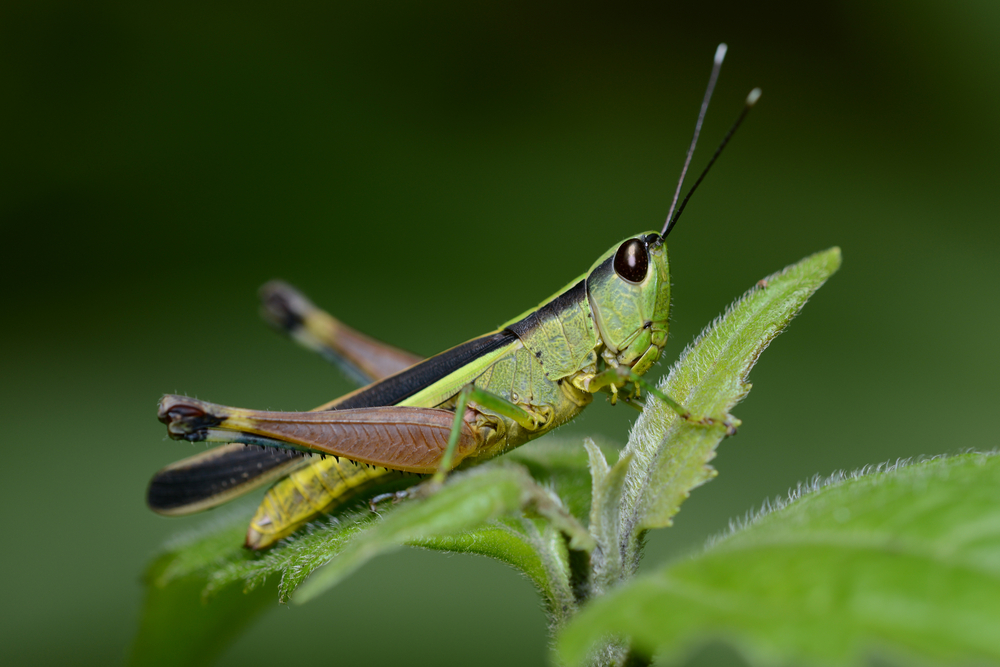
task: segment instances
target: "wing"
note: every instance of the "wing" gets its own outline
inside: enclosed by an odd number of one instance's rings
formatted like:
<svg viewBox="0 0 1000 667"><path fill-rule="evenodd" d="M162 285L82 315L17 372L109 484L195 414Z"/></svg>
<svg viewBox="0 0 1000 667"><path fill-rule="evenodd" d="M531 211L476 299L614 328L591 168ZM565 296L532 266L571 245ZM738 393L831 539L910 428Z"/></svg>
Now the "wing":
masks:
<svg viewBox="0 0 1000 667"><path fill-rule="evenodd" d="M229 444L209 450L166 467L154 475L148 487L147 502L150 508L163 515L186 515L216 506L288 474L308 462L310 458L298 452L284 449Z"/></svg>
<svg viewBox="0 0 1000 667"><path fill-rule="evenodd" d="M147 502L153 510L163 514L182 515L214 507L281 477L308 463L308 456L299 452L282 450L280 455L268 456L262 453L289 443L283 434L243 433L231 430L213 435L225 442L236 443L188 458L167 467L153 477L147 493ZM497 352L518 340L510 331L502 331L476 338L405 369L394 375L342 397L311 412L286 414L300 415L392 406L486 355ZM318 448L325 452L363 462L395 469L416 471L437 469L427 463L419 464L406 460L403 449L382 463L365 456L363 449L379 438L379 420L385 421L394 415L380 413L363 425L341 426L341 433L352 427L358 438L348 451ZM419 448L419 436L430 442L436 438L438 431L428 426L409 443ZM171 407L182 412L184 402L200 403L177 397L166 397L179 401ZM245 444L271 445L265 449L245 448ZM211 428L210 419L200 427ZM448 429L454 414L448 413ZM201 440L188 434L183 439ZM188 420L197 419L193 413Z"/></svg>

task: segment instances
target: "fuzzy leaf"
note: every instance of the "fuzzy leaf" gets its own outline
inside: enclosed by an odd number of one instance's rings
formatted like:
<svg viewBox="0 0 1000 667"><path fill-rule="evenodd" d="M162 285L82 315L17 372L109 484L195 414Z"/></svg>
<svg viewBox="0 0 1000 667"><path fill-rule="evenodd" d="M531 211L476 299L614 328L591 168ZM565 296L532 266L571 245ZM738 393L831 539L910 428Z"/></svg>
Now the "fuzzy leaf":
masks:
<svg viewBox="0 0 1000 667"><path fill-rule="evenodd" d="M204 573L217 567L244 560L252 555L241 547L246 534L247 516L253 510L245 503L239 503L196 529L179 535L168 542L152 565L147 570L145 577L148 585L162 588L177 579Z"/></svg>
<svg viewBox="0 0 1000 667"><path fill-rule="evenodd" d="M603 454L591 440L587 439L585 444L590 460L593 491L593 497L589 527L597 545L592 556L592 594L599 594L619 583L622 575L620 540L620 499L626 474L631 462L631 455L626 454L610 469Z"/></svg>
<svg viewBox="0 0 1000 667"><path fill-rule="evenodd" d="M178 662L211 660L237 633L218 629L242 627L269 605L286 600L309 575L345 550L352 541L372 531L380 522L363 501L313 523L268 551L256 553L241 548L251 507L243 503L169 542L146 573L147 598L132 656L136 665L160 656L175 656ZM478 524L468 513L443 517L459 528L462 515L469 521L453 533L428 531L411 533L407 544L452 552L480 554L496 558L523 572L537 586L557 626L577 609L569 581L567 544L552 520L582 534L586 532L570 512L585 519L591 499L586 453L579 442L548 438L515 451L511 457L479 467L475 475L500 468L501 484L511 494L479 517L491 516L495 519ZM433 501L434 497L414 503L379 508L386 521L409 506ZM550 518L530 518L520 514L526 488L529 510L547 512ZM537 484L520 468L508 465L515 460L534 474ZM451 477L447 488L471 474L459 474ZM567 508L560 505L553 490L569 500ZM186 619L196 619L200 632ZM518 489L514 494L509 482L513 481ZM513 507L513 514L501 515Z"/></svg>
<svg viewBox="0 0 1000 667"><path fill-rule="evenodd" d="M207 601L202 594L207 584L206 571L229 559L242 557L240 543L245 530L245 518L241 512L238 520L232 512L221 520L213 521L204 529L176 540L150 566L145 574L146 594L138 631L128 661L129 665L207 665L212 663L221 653L261 611L275 603L275 586L263 587L247 594L238 588L233 588Z"/></svg>
<svg viewBox="0 0 1000 667"><path fill-rule="evenodd" d="M127 664L139 666L211 665L260 613L275 604L275 586L266 586L247 593L238 588L231 588L206 603L200 594L205 585L204 577L187 577L175 581L168 587L152 587L148 589L138 632Z"/></svg>
<svg viewBox="0 0 1000 667"><path fill-rule="evenodd" d="M247 590L252 590L276 573L280 575L278 590L280 602L287 602L297 587L314 571L346 548L351 541L375 523L376 517L366 509L342 513L321 523L312 525L278 547L252 557L234 558L222 565L212 569L205 592L210 597L235 582L243 581Z"/></svg>
<svg viewBox="0 0 1000 667"><path fill-rule="evenodd" d="M526 467L537 482L553 489L571 513L582 522L588 522L591 509L591 480L588 468L588 452L578 439L551 435L529 443L504 455L503 460L514 461ZM618 457L621 447L599 441L594 445L607 457Z"/></svg>
<svg viewBox="0 0 1000 667"><path fill-rule="evenodd" d="M627 568L634 570L638 563L641 533L646 529L668 526L691 490L712 478L717 473L708 465L727 430L720 422L727 418L728 411L747 395L751 386L745 379L761 353L799 311L816 290L839 268L841 261L840 248L833 248L808 257L765 279L731 306L685 350L659 388L688 409L696 417L713 417L717 423L711 426L698 425L679 418L675 412L654 397L647 397L646 408L632 430L623 456L631 455L634 459L626 477L621 509L621 525L625 535L629 536L623 560Z"/></svg>
<svg viewBox="0 0 1000 667"><path fill-rule="evenodd" d="M296 602L304 602L333 586L361 565L375 556L411 543L431 548L449 548L457 544L454 538L504 515L532 506L565 532L582 548L590 546L590 535L566 510L560 511L559 499L535 482L522 468L509 465L492 465L453 475L444 487L427 498L406 504L354 537L333 559L306 582L295 597ZM495 548L496 555L503 555L507 550L502 540ZM503 541L517 539L513 533L506 533ZM439 547L435 541L442 537L445 544ZM495 539L502 534L493 533Z"/></svg>
<svg viewBox="0 0 1000 667"><path fill-rule="evenodd" d="M594 638L613 634L630 636L639 653L656 653L669 662L678 662L698 644L712 637L730 641L754 664L859 664L871 652L910 662L917 656L946 664L1000 662L1000 488L1000 456L993 454L961 455L829 481L772 512L758 515L696 556L669 564L658 572L638 578L582 610L559 639L558 651L565 664L581 664Z"/></svg>

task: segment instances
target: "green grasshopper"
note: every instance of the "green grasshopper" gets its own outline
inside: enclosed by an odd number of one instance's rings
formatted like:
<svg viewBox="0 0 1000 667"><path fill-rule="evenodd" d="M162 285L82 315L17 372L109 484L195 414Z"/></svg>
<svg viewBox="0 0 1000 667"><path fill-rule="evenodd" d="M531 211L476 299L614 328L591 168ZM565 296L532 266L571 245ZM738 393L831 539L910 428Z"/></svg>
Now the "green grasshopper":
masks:
<svg viewBox="0 0 1000 667"><path fill-rule="evenodd" d="M488 333L425 359L367 337L325 313L285 283L272 282L261 289L264 317L302 344L339 363L366 386L308 412L272 412L231 408L172 394L160 399L159 416L173 439L227 443L169 466L154 475L148 491L148 505L159 514L180 515L211 508L274 480L250 524L245 545L252 549L265 549L315 517L361 494L414 482L404 474L435 475L431 482L439 484L446 471L477 464L541 436L577 416L599 391L635 404L643 389L669 404L682 418L701 424L722 423L733 433L726 415L696 417L640 377L659 359L667 339L670 304L670 276L665 240L691 195L760 94L757 89L679 208L674 212L726 48L720 45L673 203L663 229L632 236L603 253L588 270L544 302Z"/></svg>

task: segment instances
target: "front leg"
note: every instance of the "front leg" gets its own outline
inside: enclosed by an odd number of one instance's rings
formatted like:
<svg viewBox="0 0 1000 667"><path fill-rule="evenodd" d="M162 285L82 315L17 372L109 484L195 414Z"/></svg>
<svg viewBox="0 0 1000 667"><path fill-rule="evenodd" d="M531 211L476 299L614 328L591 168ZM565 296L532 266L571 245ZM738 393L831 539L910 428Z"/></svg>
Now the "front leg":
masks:
<svg viewBox="0 0 1000 667"><path fill-rule="evenodd" d="M647 381L629 367L625 366L618 366L586 378L586 389L592 393L610 387L615 397L618 390L631 382L637 387L634 395L638 396L640 388L647 391L667 405L680 417L690 423L701 425L713 425L719 422L725 427L729 435L735 435L736 431L735 426L728 417L717 419L710 417L694 418L689 410Z"/></svg>
<svg viewBox="0 0 1000 667"><path fill-rule="evenodd" d="M457 446L462 425L467 424L465 412L470 402L513 420L527 430L534 431L544 427L548 421L544 414L529 411L498 395L470 384L464 387L456 397L455 415L447 449L439 467L432 480L433 484L439 485L443 482L445 474L455 466L452 462L453 453Z"/></svg>

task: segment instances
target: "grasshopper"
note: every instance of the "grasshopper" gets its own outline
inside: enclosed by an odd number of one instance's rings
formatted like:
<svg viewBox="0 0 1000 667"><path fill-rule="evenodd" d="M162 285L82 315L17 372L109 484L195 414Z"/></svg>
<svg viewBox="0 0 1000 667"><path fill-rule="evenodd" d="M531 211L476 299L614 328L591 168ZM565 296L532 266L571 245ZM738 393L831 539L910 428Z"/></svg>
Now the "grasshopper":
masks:
<svg viewBox="0 0 1000 667"><path fill-rule="evenodd" d="M657 362L667 341L670 306L670 274L665 240L691 195L761 93L755 88L738 118L679 208L674 211L726 49L720 45L673 203L662 230L633 235L608 250L585 272L538 306L506 322L497 329L426 359L370 338L332 317L285 283L271 282L261 289L264 318L302 344L336 362L366 386L307 412L279 412L239 409L169 394L160 400L158 415L171 438L225 444L165 467L151 480L146 501L153 510L164 515L182 515L210 508L273 481L247 529L246 546L254 550L269 547L323 512L328 512L360 494L413 483L407 474L434 475L430 482L439 484L446 471L475 465L543 435L576 417L601 392L641 407L641 389L658 397L685 419L700 424L721 423L734 432L726 415L696 417L641 377Z"/></svg>

